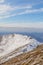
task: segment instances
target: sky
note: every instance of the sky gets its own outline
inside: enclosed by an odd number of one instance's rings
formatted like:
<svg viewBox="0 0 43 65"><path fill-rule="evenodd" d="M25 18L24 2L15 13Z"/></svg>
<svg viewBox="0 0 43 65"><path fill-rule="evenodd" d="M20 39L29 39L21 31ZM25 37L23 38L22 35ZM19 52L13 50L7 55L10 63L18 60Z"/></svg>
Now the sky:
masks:
<svg viewBox="0 0 43 65"><path fill-rule="evenodd" d="M0 28L1 26L4 27L32 27L39 28L43 28L43 0L0 0Z"/></svg>

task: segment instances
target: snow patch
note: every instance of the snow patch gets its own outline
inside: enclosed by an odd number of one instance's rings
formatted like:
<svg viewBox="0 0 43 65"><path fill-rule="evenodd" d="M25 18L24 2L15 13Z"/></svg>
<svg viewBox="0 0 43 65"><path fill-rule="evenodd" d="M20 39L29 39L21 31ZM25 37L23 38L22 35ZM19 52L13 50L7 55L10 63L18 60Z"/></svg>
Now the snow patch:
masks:
<svg viewBox="0 0 43 65"><path fill-rule="evenodd" d="M23 45L29 44L27 46L20 50L20 52L18 54L21 52L31 51L32 50L38 46L39 45L41 44L36 40L32 38L29 36L29 37L25 35L15 34L11 34L9 35L3 35L2 41L0 43L0 57L4 56L4 55L8 54L13 51L20 47L25 46Z"/></svg>

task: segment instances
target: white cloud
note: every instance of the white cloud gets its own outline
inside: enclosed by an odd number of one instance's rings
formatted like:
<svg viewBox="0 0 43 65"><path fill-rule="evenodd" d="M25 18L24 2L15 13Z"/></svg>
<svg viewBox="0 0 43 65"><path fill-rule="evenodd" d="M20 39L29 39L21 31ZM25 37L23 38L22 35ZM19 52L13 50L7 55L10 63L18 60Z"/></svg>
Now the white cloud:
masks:
<svg viewBox="0 0 43 65"><path fill-rule="evenodd" d="M0 23L0 27L22 27L33 28L43 28L43 22L38 22L40 23L36 22L32 23L33 22L29 23Z"/></svg>
<svg viewBox="0 0 43 65"><path fill-rule="evenodd" d="M14 16L22 15L25 14L29 14L39 12L43 12L43 8L36 9L32 9L32 5L19 6L13 6L4 4L0 4L0 19L7 18ZM20 13L20 9L24 11L22 11ZM14 12L17 11L18 11L19 9L19 12ZM12 12L13 12L13 13L12 14Z"/></svg>
<svg viewBox="0 0 43 65"><path fill-rule="evenodd" d="M37 13L42 12L43 12L43 8L39 8L41 9L36 9L30 10L26 10L22 12L13 14L7 15L3 17L0 17L1 18L6 18L10 17L15 16L26 14L36 13L39 12Z"/></svg>
<svg viewBox="0 0 43 65"><path fill-rule="evenodd" d="M33 9L25 10L25 11L18 14L19 15L25 14L29 14L39 12L37 13L42 12L43 12L43 8L39 8L41 9Z"/></svg>
<svg viewBox="0 0 43 65"><path fill-rule="evenodd" d="M6 0L0 0L0 3L2 3Z"/></svg>
<svg viewBox="0 0 43 65"><path fill-rule="evenodd" d="M31 8L33 7L29 5L23 6L14 6L6 5L2 4L4 5L0 5L0 14L6 13L10 11L14 11L20 9L25 9L28 8L26 9Z"/></svg>
<svg viewBox="0 0 43 65"><path fill-rule="evenodd" d="M20 10L20 9L29 9L33 7L31 5L25 5L25 6L10 6L10 5L6 5L6 4L0 4L0 20L1 18L6 18L17 15L16 13L15 14L13 13L12 15L11 13L14 11L15 12L15 10L17 11L17 10ZM13 15L14 14L14 15Z"/></svg>
<svg viewBox="0 0 43 65"><path fill-rule="evenodd" d="M0 14L4 14L12 10L13 8L11 6L7 5L0 5Z"/></svg>
<svg viewBox="0 0 43 65"><path fill-rule="evenodd" d="M27 5L23 6L18 6L17 5L16 10L19 9L28 9L32 8L32 5Z"/></svg>

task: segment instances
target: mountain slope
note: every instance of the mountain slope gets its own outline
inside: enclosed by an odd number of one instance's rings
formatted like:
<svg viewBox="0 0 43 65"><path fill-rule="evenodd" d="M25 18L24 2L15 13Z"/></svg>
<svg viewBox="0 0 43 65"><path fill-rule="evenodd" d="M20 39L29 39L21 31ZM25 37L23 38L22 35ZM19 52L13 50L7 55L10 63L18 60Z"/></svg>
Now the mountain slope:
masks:
<svg viewBox="0 0 43 65"><path fill-rule="evenodd" d="M43 43L41 43L34 39L29 36L30 37L18 34L9 34L11 35L6 35L0 36L0 64L1 64L8 61L9 60L19 55L29 52L34 49L39 45L43 44Z"/></svg>
<svg viewBox="0 0 43 65"><path fill-rule="evenodd" d="M13 58L6 62L0 65L43 65L43 45L38 46L36 49L35 49L29 52L25 53L24 53Z"/></svg>

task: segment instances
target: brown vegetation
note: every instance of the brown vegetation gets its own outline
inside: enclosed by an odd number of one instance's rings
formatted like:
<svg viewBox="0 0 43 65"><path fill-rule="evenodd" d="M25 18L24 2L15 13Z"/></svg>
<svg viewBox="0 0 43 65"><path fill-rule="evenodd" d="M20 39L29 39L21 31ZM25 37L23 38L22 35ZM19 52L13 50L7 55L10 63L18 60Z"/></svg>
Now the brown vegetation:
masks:
<svg viewBox="0 0 43 65"><path fill-rule="evenodd" d="M20 55L15 57L16 58L13 58L6 62L0 65L43 65L43 45L38 46L37 48L30 52L24 53Z"/></svg>

